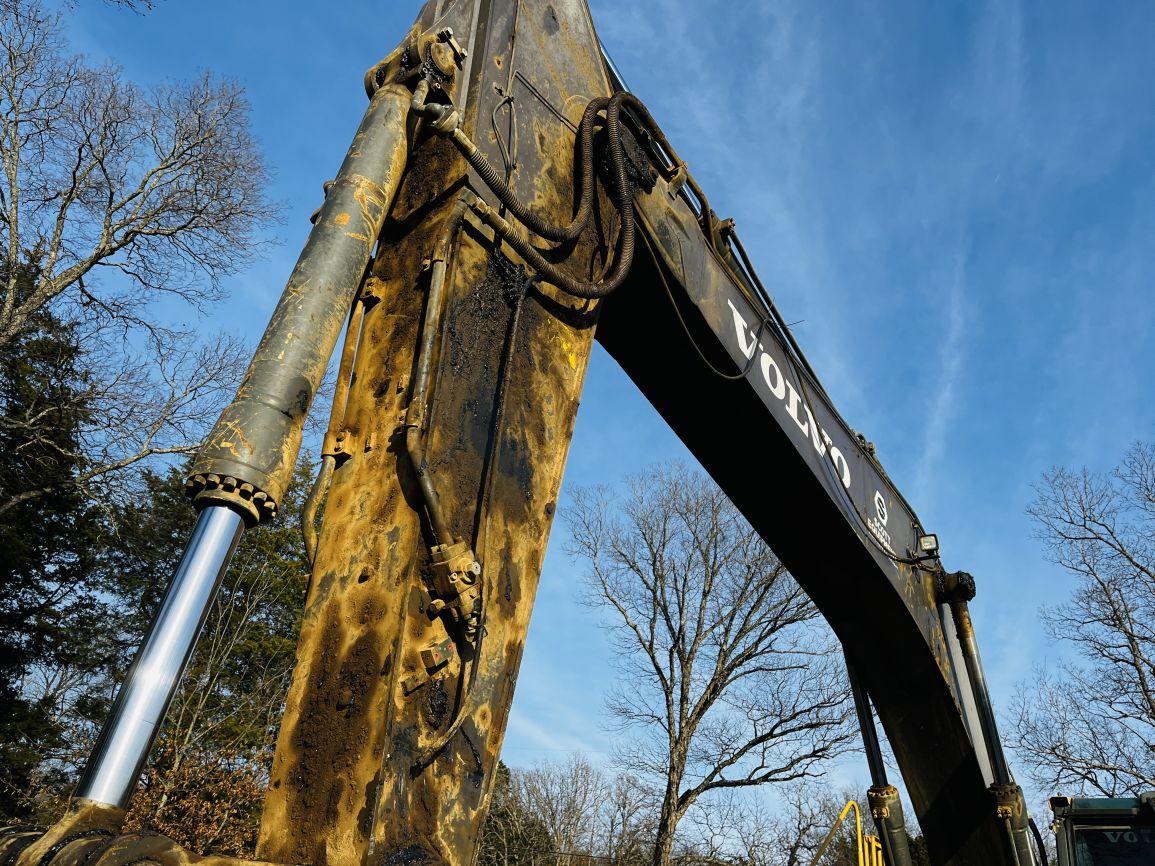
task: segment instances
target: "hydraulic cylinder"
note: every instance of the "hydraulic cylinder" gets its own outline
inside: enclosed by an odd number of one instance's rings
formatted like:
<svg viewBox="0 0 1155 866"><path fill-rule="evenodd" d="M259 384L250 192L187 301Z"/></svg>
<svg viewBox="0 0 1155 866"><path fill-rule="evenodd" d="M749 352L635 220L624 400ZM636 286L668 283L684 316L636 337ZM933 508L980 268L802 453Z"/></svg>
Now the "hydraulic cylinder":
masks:
<svg viewBox="0 0 1155 866"><path fill-rule="evenodd" d="M300 448L304 420L329 361L403 173L407 154L407 121L413 92L399 84L386 84L376 91L338 174L328 189L317 219L233 402L225 409L197 455L186 488L196 504L223 503L243 513L249 526L272 519L292 474Z"/></svg>
<svg viewBox="0 0 1155 866"><path fill-rule="evenodd" d="M872 784L868 792L868 804L880 837L887 866L911 866L911 857L901 800L897 789L888 783L885 766L868 694L851 662L846 658L847 671L870 773Z"/></svg>
<svg viewBox="0 0 1155 866"><path fill-rule="evenodd" d="M995 778L990 788L995 804L996 816L1004 825L1009 853L1016 866L1035 866L1036 860L1030 837L1029 817L1021 787L1014 782L1003 748L993 707L991 703L968 603L975 595L975 579L966 572L954 572L942 576L942 596L950 605L972 692L977 706L981 730Z"/></svg>
<svg viewBox="0 0 1155 866"><path fill-rule="evenodd" d="M297 460L304 421L359 286L405 168L408 149L408 121L412 92L404 85L389 83L377 88L335 180L327 188L325 200L234 400L223 412L195 459L186 489L201 514L157 616L121 688L76 792L78 797L118 807L126 807L214 599L218 587L244 528L273 519Z"/></svg>

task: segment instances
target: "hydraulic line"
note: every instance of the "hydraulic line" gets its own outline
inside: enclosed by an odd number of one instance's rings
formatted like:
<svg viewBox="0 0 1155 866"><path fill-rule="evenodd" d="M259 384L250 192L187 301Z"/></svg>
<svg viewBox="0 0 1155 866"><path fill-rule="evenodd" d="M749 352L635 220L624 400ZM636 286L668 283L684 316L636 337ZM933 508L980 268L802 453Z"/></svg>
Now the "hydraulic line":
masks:
<svg viewBox="0 0 1155 866"><path fill-rule="evenodd" d="M323 443L321 466L304 504L300 519L301 530L308 562L311 566L316 556L317 540L316 515L329 487L337 462L337 442L345 416L351 382L351 375L359 344L366 303L363 297L359 296L354 301L350 314L336 380L330 415L330 423Z"/></svg>
<svg viewBox="0 0 1155 866"><path fill-rule="evenodd" d="M558 227L548 223L534 213L532 209L519 199L499 172L479 149L458 129L454 130L453 138L463 155L485 183L519 221L535 234L553 242L570 242L577 239L584 232L591 216L595 190L593 155L594 128L598 113L607 107L610 100L603 97L588 102L579 126L578 141L578 169L577 174L579 189L578 204L575 215L568 225Z"/></svg>
<svg viewBox="0 0 1155 866"><path fill-rule="evenodd" d="M632 213L628 216L623 212L617 252L612 270L604 279L596 282L589 282L576 279L548 261L495 210L479 198L473 197L470 202L472 208L500 239L507 243L535 270L541 275L542 281L552 284L574 296L589 300L596 300L608 296L624 282L632 263L635 240L635 225Z"/></svg>
<svg viewBox="0 0 1155 866"><path fill-rule="evenodd" d="M511 214L541 236L561 243L578 239L590 221L594 199L593 142L594 126L600 111L605 108L611 162L615 169L615 203L621 216L618 250L610 275L596 282L579 281L552 265L499 214L469 190L464 190L450 223L452 230L470 206L494 231L498 238L510 244L544 279L577 296L591 299L606 296L623 282L632 264L636 227L633 217L632 191L625 167L625 158L620 139L620 106L630 95L618 93L614 98L593 100L587 105L579 131L579 155L581 191L575 216L567 226L550 227L521 202L496 169L456 125L451 106L417 106L424 94L414 94L414 109L433 117L433 128L450 133L462 153ZM444 282L444 256L435 256L433 275L411 406L423 413L432 355L432 344L438 330ZM413 769L418 772L428 766L460 732L469 715L484 633L484 613L466 682L453 723L414 761ZM446 529L438 530L438 522L444 524L436 494L424 465L424 456L418 441L416 425L407 422L406 446L419 477L434 533L442 545L454 542ZM506 367L512 353L525 293L524 288L516 296L504 361ZM500 385L495 408L494 436L498 438L504 410L507 369ZM489 467L482 509L487 506L494 467ZM484 533L485 521L482 517L479 535Z"/></svg>
<svg viewBox="0 0 1155 866"><path fill-rule="evenodd" d="M662 132L644 105L631 93L621 90L612 97L592 100L586 107L578 130L580 191L576 215L567 226L550 226L520 200L495 168L460 128L460 116L451 104L424 102L429 89L419 87L413 98L413 110L429 118L435 130L450 137L466 159L507 210L532 233L554 242L570 242L579 237L589 224L592 213L594 192L593 150L594 127L601 111L605 110L605 130L611 175L612 201L619 214L621 224L613 268L603 279L591 282L575 278L551 262L494 209L477 197L470 199L470 205L486 224L548 282L577 297L593 300L606 297L620 286L628 275L634 256L637 230L633 204L633 187L630 183L622 137L622 107L628 107L637 123L668 153L673 154L675 166L680 164Z"/></svg>
<svg viewBox="0 0 1155 866"><path fill-rule="evenodd" d="M451 240L465 213L468 199L463 195L457 202L450 216L446 230L433 255L430 279L430 288L426 303L426 312L418 351L417 368L405 421L405 449L417 478L432 532L438 545L451 546L455 541L445 519L426 461L423 435L427 420L429 387L431 379L434 349L443 313L448 252Z"/></svg>
<svg viewBox="0 0 1155 866"><path fill-rule="evenodd" d="M321 502L328 490L336 464L336 456L323 454L320 468L303 506L300 521L300 526L308 564L311 568L315 560L317 548L317 537L316 516Z"/></svg>
<svg viewBox="0 0 1155 866"><path fill-rule="evenodd" d="M590 148L581 147L582 171L589 173L589 182L583 181L583 192L578 217L568 226L551 231L554 237L569 233L577 226L575 237L584 231L592 210L593 189L592 148L593 123L603 102L605 103L607 144L613 175L613 202L620 215L621 225L614 264L609 274L601 280L594 282L577 279L549 261L493 209L478 198L471 200L471 206L485 222L547 281L575 296L586 299L598 299L608 296L624 282L632 265L636 240L636 222L634 218L632 189L629 182L621 139L621 105L630 95L619 93L608 100L595 100L588 105L579 132L579 138L590 143ZM549 239L540 229L550 229L521 202L488 162L458 129L453 136L468 160L473 152L477 161L470 162L508 210L531 230Z"/></svg>
<svg viewBox="0 0 1155 866"><path fill-rule="evenodd" d="M824 388L783 317L759 278L745 249L736 231L730 231L729 235L733 245L739 255L744 269L757 289L760 299L775 322L778 330L794 356L820 393L827 396Z"/></svg>
<svg viewBox="0 0 1155 866"><path fill-rule="evenodd" d="M491 437L493 443L491 455L485 469L486 477L475 533L476 545L484 563L488 537L489 504L492 494L499 456L498 447L503 420L510 363L514 352L522 309L528 289L533 281L532 277L527 283L519 288L516 296L512 298L513 310L507 333L506 345L503 353L502 366L495 403ZM433 761L461 730L464 721L472 715L473 704L472 697L480 658L481 642L484 638L485 628L485 619L483 606L478 642L474 652L469 675L456 717L450 726L435 743L420 755L413 767L418 770L423 769ZM482 594L483 604L486 597L483 586Z"/></svg>
<svg viewBox="0 0 1155 866"><path fill-rule="evenodd" d="M643 235L643 241L654 261L659 280L664 289L688 342L704 365L716 376L727 381L739 381L744 380L757 362L758 354L753 351L745 364L736 373L728 373L718 368L707 356L694 337L682 313L669 282L666 278L662 264L649 239ZM765 317L760 317L759 325L754 334L753 343L760 342L771 320Z"/></svg>
<svg viewBox="0 0 1155 866"><path fill-rule="evenodd" d="M447 547L456 543L446 521L426 463L422 433L427 423L429 383L431 379L434 350L444 308L448 254L451 242L468 208L472 193L463 191L450 215L445 231L434 252L429 292L417 359L417 372L406 416L405 448L417 477L432 531L438 545ZM484 638L484 605L486 596L483 572L476 578L481 581L480 592L481 608L474 628L468 677L464 682L453 721L432 746L424 750L413 763L415 773L424 770L455 737L470 714L466 710L470 705ZM495 411L499 420L504 396L504 381L499 392L499 401ZM520 299L514 313L520 314Z"/></svg>

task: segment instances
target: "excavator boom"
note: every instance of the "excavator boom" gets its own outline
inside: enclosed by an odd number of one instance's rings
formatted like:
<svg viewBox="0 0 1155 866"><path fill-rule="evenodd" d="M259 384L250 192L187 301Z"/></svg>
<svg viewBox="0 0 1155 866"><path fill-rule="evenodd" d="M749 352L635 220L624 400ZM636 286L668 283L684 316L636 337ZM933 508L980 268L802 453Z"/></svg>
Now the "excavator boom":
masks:
<svg viewBox="0 0 1155 866"><path fill-rule="evenodd" d="M1003 757L966 606L975 589L969 575L943 571L936 542L889 479L868 443L842 420L755 272L732 222L718 218L692 173L604 56L585 0L429 0L399 47L365 76L370 106L235 400L208 437L187 485L206 533L218 526L215 547L191 549L183 569L201 574L196 605L182 577L164 604L185 612L178 640L164 619L133 670L164 671L164 677L129 676L68 815L45 835L5 844L6 863L196 862L172 843L114 836L135 779L199 627L197 618L242 528L272 520L300 447L302 423L345 322L336 392L305 533L314 564L299 646L260 829L259 858L278 863L471 865L497 765L592 342L598 339L806 590L843 643L872 771L871 805L890 864L908 859L897 791L887 784L870 704L882 722L935 864L1032 863L1022 799ZM921 416L912 396L911 427Z"/></svg>

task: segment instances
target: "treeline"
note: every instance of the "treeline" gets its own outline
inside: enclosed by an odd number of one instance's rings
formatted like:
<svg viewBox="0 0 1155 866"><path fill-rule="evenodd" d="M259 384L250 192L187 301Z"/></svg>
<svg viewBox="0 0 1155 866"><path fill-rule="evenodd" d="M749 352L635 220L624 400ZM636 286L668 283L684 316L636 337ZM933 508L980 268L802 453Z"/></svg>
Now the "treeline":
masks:
<svg viewBox="0 0 1155 866"><path fill-rule="evenodd" d="M268 171L250 130L248 105L238 84L209 75L142 87L112 63L98 65L70 52L61 15L36 0L6 0L0 20L0 302L0 810L7 818L44 823L57 817L180 554L194 515L181 493L182 465L238 382L245 354L236 340L191 324L223 297L220 280L244 267L263 247L263 231L277 211L267 199ZM304 566L297 534L287 524L247 536L147 771L130 819L230 852L250 846L269 748L295 641L304 583Z"/></svg>
<svg viewBox="0 0 1155 866"><path fill-rule="evenodd" d="M490 811L480 839L479 866L652 866L661 800L645 782L628 773L614 774L594 767L577 754L563 761L540 763L526 770L499 765ZM810 866L820 844L848 799L857 799L857 793L839 794L814 781L788 783L774 788L780 802L773 810L759 796L716 796L693 812L683 824L668 861L675 866ZM820 866L856 866L854 822L849 820L819 861ZM921 836L911 840L914 866L929 864ZM872 822L865 804L861 804L865 832L872 832Z"/></svg>

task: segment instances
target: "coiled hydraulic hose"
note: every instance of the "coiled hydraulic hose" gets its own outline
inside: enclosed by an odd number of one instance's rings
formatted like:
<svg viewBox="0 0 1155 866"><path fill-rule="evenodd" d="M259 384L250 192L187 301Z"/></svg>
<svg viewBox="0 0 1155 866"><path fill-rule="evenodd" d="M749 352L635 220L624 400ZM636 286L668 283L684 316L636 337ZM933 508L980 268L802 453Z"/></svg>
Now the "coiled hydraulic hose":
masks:
<svg viewBox="0 0 1155 866"><path fill-rule="evenodd" d="M510 213L533 233L547 240L566 243L575 240L587 229L592 214L594 191L593 145L594 128L603 109L612 184L611 195L621 224L613 268L602 280L586 281L572 276L551 262L495 210L476 197L471 198L470 205L486 224L548 282L577 297L591 300L606 297L623 283L631 267L635 250L636 236L632 186L629 179L622 137L621 107L627 106L648 134L669 153L673 152L653 117L637 97L626 91L619 91L609 98L596 98L587 104L578 131L580 193L574 218L565 226L550 226L518 197L485 156L460 128L460 116L451 104L423 102L427 92L419 88L414 97L414 110L430 118L434 129L451 137L465 158Z"/></svg>
<svg viewBox="0 0 1155 866"><path fill-rule="evenodd" d="M610 100L603 97L588 102L578 129L578 169L579 199L575 215L567 226L554 226L546 222L518 198L497 169L475 145L463 151L463 155L485 183L516 218L532 232L548 240L561 243L574 241L585 231L591 215L595 189L593 155L594 129L598 113L606 108ZM461 138L455 135L453 139L461 145Z"/></svg>

